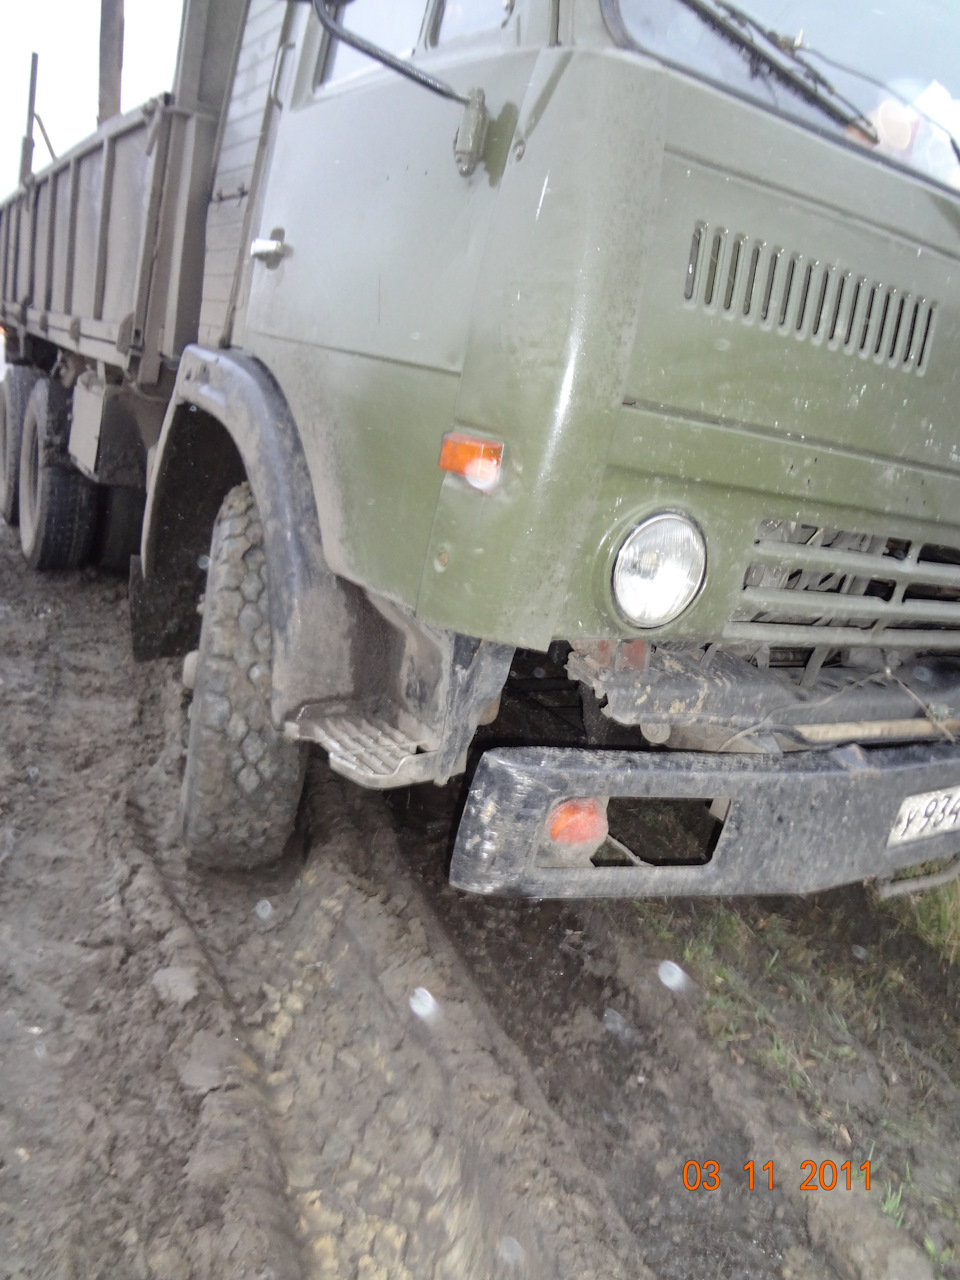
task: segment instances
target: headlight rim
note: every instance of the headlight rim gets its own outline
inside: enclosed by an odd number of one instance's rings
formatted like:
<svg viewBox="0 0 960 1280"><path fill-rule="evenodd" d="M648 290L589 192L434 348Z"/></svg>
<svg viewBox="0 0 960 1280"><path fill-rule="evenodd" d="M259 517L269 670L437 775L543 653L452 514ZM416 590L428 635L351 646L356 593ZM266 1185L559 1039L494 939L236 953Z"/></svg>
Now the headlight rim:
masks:
<svg viewBox="0 0 960 1280"><path fill-rule="evenodd" d="M608 584L609 595L618 620L635 631L652 632L671 625L688 612L702 595L707 579L709 564L707 540L698 521L686 511L678 508L664 508L650 513L631 523L624 534L614 542L609 563ZM627 545L641 530L658 521L667 518L677 519L688 525L701 544L703 564L698 582L689 599L680 610L666 620L647 624L639 622L624 610L618 595L616 584L621 557Z"/></svg>

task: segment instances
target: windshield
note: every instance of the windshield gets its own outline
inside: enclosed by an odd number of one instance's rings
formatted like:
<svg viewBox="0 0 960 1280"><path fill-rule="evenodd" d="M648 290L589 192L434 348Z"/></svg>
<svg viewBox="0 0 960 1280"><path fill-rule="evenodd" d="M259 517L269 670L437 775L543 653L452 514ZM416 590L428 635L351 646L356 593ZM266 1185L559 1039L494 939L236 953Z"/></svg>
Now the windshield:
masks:
<svg viewBox="0 0 960 1280"><path fill-rule="evenodd" d="M838 130L872 151L960 190L960 4L955 0L764 0L747 0L741 5L715 0L601 0L610 29L622 43L741 93L771 108L821 127Z"/></svg>

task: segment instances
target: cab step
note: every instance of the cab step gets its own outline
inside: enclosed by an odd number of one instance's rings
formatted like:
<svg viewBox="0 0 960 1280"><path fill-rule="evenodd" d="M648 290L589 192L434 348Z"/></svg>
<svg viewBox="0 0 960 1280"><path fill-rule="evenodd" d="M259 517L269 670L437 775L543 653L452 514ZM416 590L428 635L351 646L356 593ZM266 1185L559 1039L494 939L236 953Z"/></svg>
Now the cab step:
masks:
<svg viewBox="0 0 960 1280"><path fill-rule="evenodd" d="M385 789L432 780L435 774L437 752L430 750L429 732L402 731L388 711L375 710L354 704L335 704L308 704L285 726L286 736L296 740L316 742L328 752L330 765L333 770L369 789Z"/></svg>

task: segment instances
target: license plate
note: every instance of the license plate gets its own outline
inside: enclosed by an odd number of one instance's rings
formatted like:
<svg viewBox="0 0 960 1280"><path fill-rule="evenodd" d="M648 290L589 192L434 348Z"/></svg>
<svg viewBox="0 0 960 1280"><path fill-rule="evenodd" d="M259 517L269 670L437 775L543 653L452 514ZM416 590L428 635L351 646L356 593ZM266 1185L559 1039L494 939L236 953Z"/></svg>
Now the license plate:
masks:
<svg viewBox="0 0 960 1280"><path fill-rule="evenodd" d="M925 839L960 830L960 786L914 795L905 798L893 825L887 843L888 847Z"/></svg>

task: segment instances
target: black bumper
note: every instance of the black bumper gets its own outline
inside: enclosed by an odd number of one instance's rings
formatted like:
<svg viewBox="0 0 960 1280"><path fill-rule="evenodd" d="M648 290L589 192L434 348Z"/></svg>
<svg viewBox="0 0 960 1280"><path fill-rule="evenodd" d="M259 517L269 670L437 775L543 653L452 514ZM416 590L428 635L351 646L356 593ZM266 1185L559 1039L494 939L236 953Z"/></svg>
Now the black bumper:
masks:
<svg viewBox="0 0 960 1280"><path fill-rule="evenodd" d="M586 750L567 748L496 748L485 753L477 768L457 836L449 878L455 887L471 892L547 898L807 893L870 878L886 879L903 867L947 857L960 851L960 831L889 847L888 838L904 797L960 785L960 744L926 745L864 750L855 747L780 756ZM538 865L547 816L556 803L575 796L702 798L730 798L731 807L710 862L696 866L649 865L561 868Z"/></svg>

